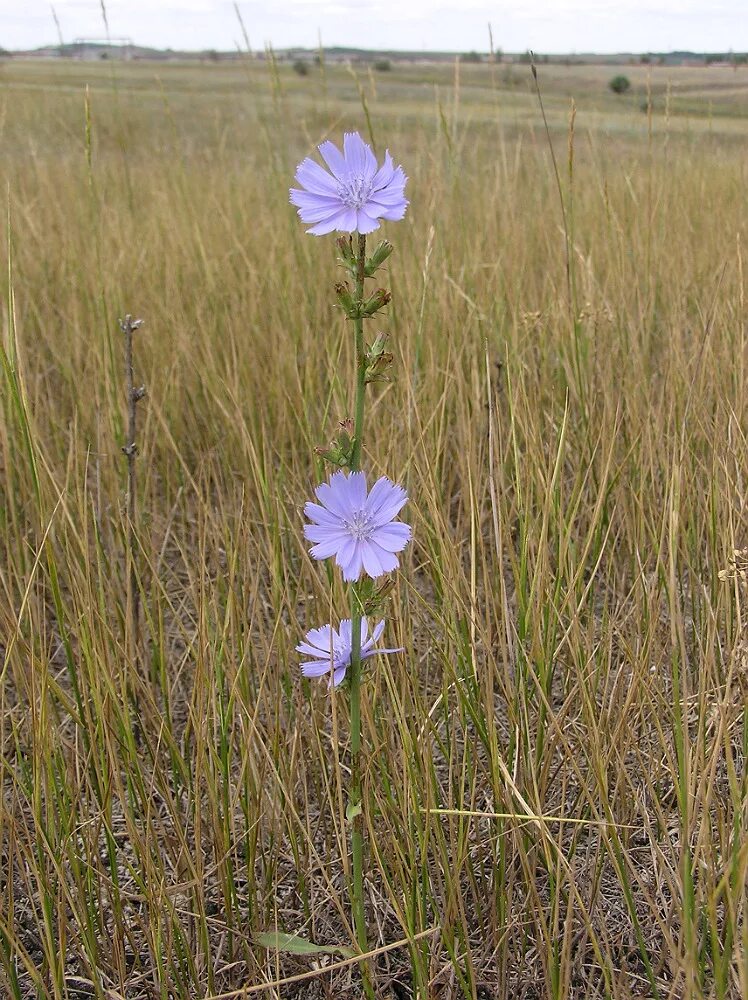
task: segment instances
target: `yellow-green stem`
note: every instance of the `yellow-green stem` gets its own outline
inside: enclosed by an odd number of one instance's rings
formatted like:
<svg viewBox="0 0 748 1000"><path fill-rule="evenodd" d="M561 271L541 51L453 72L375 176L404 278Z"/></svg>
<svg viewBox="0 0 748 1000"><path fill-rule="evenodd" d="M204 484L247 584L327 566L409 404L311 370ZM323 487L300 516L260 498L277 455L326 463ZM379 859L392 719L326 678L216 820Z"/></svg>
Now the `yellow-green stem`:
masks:
<svg viewBox="0 0 748 1000"><path fill-rule="evenodd" d="M353 879L352 906L356 937L360 950L365 953L368 949L368 942L363 893L363 825L361 785L361 723L360 700L361 676L361 631L362 607L358 586L354 583L351 587L351 632L350 695L351 731L351 780L349 802L349 812L351 823ZM364 414L365 382L365 351L363 333L363 318L354 319L356 367L356 385L354 423L354 440L351 461L351 471L359 471L361 462L361 450ZM358 234L355 300L359 307L363 301L365 273L365 257L366 237ZM365 963L362 968L364 985L367 997L373 998L374 994L368 967Z"/></svg>

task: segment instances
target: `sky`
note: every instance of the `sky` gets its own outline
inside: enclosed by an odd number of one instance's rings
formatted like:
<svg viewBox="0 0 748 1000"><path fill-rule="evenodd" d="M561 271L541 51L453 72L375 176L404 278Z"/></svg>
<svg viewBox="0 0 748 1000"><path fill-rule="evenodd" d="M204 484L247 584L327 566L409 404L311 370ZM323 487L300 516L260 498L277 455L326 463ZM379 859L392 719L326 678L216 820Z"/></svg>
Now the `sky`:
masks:
<svg viewBox="0 0 748 1000"><path fill-rule="evenodd" d="M720 52L748 50L748 18L744 0L537 0L366 0L237 0L252 48L315 47L320 35L324 44L369 48L458 51L488 51L488 22L492 25L495 46L512 53L529 49L542 53L696 50ZM231 50L244 45L233 0L105 0L111 37L127 37L137 44L162 48ZM30 48L59 42L55 13L64 42L106 36L100 0L0 0L0 47L8 49Z"/></svg>

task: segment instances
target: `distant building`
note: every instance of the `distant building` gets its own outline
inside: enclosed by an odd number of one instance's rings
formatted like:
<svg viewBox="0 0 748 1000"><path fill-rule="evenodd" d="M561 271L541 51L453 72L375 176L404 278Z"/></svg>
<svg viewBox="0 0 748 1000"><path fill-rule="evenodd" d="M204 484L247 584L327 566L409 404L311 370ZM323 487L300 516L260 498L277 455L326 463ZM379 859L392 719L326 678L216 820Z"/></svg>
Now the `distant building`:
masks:
<svg viewBox="0 0 748 1000"><path fill-rule="evenodd" d="M72 58L84 60L115 59L127 61L133 58L134 45L132 39L127 37L118 37L116 38L76 38L72 44L64 46L65 54Z"/></svg>
<svg viewBox="0 0 748 1000"><path fill-rule="evenodd" d="M65 54L63 50L60 46L47 46L27 52L22 52L12 53L15 55L38 58L60 58Z"/></svg>

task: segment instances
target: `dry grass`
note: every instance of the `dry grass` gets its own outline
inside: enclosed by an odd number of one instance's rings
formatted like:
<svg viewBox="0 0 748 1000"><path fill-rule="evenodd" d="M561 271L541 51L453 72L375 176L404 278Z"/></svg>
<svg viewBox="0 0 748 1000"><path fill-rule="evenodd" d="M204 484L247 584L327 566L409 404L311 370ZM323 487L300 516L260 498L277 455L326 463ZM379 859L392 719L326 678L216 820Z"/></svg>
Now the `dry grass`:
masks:
<svg viewBox="0 0 748 1000"><path fill-rule="evenodd" d="M677 74L669 101L660 70L654 117L605 92L606 71L549 70L542 78L570 227L570 288L560 205L542 124L528 84L484 67L452 75L413 68L362 81L378 146L389 145L411 177L411 213L388 233L395 243L390 318L399 378L377 396L367 430L366 463L408 484L415 538L397 578L388 633L407 653L375 662L364 689L365 813L370 848L367 897L373 947L403 941L375 959L383 998L737 998L748 995L746 593L732 553L748 544L745 247L747 189L743 73ZM155 1000L247 995L313 998L360 995L355 962L324 971L319 961L265 951L252 935L278 927L322 944L351 945L346 884L348 838L344 812L348 731L345 700L299 679L294 648L301 631L345 607L339 582L305 554L300 508L322 471L312 452L347 411L352 369L349 333L333 305L334 247L304 234L286 200L294 163L324 136L364 125L356 82L341 68L299 79L286 68L167 67L9 64L3 68L0 162L9 187L10 249L3 341L0 644L0 972L2 996ZM143 317L135 364L149 394L139 409L140 573L145 656L128 656L122 336L116 322L127 311ZM567 158L568 91L578 101L572 172ZM86 141L84 84L90 84L90 146ZM680 114L678 86L692 94Z"/></svg>

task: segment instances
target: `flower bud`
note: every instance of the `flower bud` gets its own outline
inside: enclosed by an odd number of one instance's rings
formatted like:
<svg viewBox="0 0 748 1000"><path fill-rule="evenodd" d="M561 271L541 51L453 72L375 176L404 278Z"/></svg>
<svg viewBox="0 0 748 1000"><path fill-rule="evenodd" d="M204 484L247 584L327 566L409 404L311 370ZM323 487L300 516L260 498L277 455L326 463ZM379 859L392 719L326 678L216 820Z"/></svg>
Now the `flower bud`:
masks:
<svg viewBox="0 0 748 1000"><path fill-rule="evenodd" d="M350 456L353 446L353 425L350 419L340 423L340 429L336 441L342 454Z"/></svg>
<svg viewBox="0 0 748 1000"><path fill-rule="evenodd" d="M358 317L359 313L358 307L351 293L347 283L337 283L335 286L336 295L339 303L348 317L354 319Z"/></svg>
<svg viewBox="0 0 748 1000"><path fill-rule="evenodd" d="M380 243L371 256L366 261L364 272L367 277L372 277L378 269L390 255L394 249L392 245L389 241L385 240Z"/></svg>
<svg viewBox="0 0 748 1000"><path fill-rule="evenodd" d="M392 353L384 353L377 360L367 367L365 378L366 383L391 381L388 375L385 374L388 368L392 365L393 357Z"/></svg>
<svg viewBox="0 0 748 1000"><path fill-rule="evenodd" d="M354 423L349 417L339 423L339 431L338 435L327 448L315 447L315 453L331 464L343 468L350 466L353 451L354 441L353 435Z"/></svg>
<svg viewBox="0 0 748 1000"><path fill-rule="evenodd" d="M380 584L376 586L372 585L368 592L365 592L362 597L362 601L365 615L378 615L383 613L389 597L395 586L395 580L391 578L387 578Z"/></svg>
<svg viewBox="0 0 748 1000"><path fill-rule="evenodd" d="M355 275L357 266L357 262L353 247L352 240L350 235L341 235L336 241L336 246L340 255L339 259L342 266L346 268L350 273Z"/></svg>
<svg viewBox="0 0 748 1000"><path fill-rule="evenodd" d="M391 293L383 288L379 288L372 293L366 301L362 303L361 310L362 317L368 317L372 316L391 301Z"/></svg>
<svg viewBox="0 0 748 1000"><path fill-rule="evenodd" d="M340 451L336 446L331 446L328 450L318 446L314 448L314 453L330 464L343 469L349 465L349 458Z"/></svg>
<svg viewBox="0 0 748 1000"><path fill-rule="evenodd" d="M384 333L379 333L374 342L367 350L365 356L365 381L368 383L380 381L390 381L385 372L392 365L393 355L385 349L388 335Z"/></svg>
<svg viewBox="0 0 748 1000"><path fill-rule="evenodd" d="M379 333L371 347L368 349L367 356L370 360L374 360L384 354L388 336L386 333Z"/></svg>

